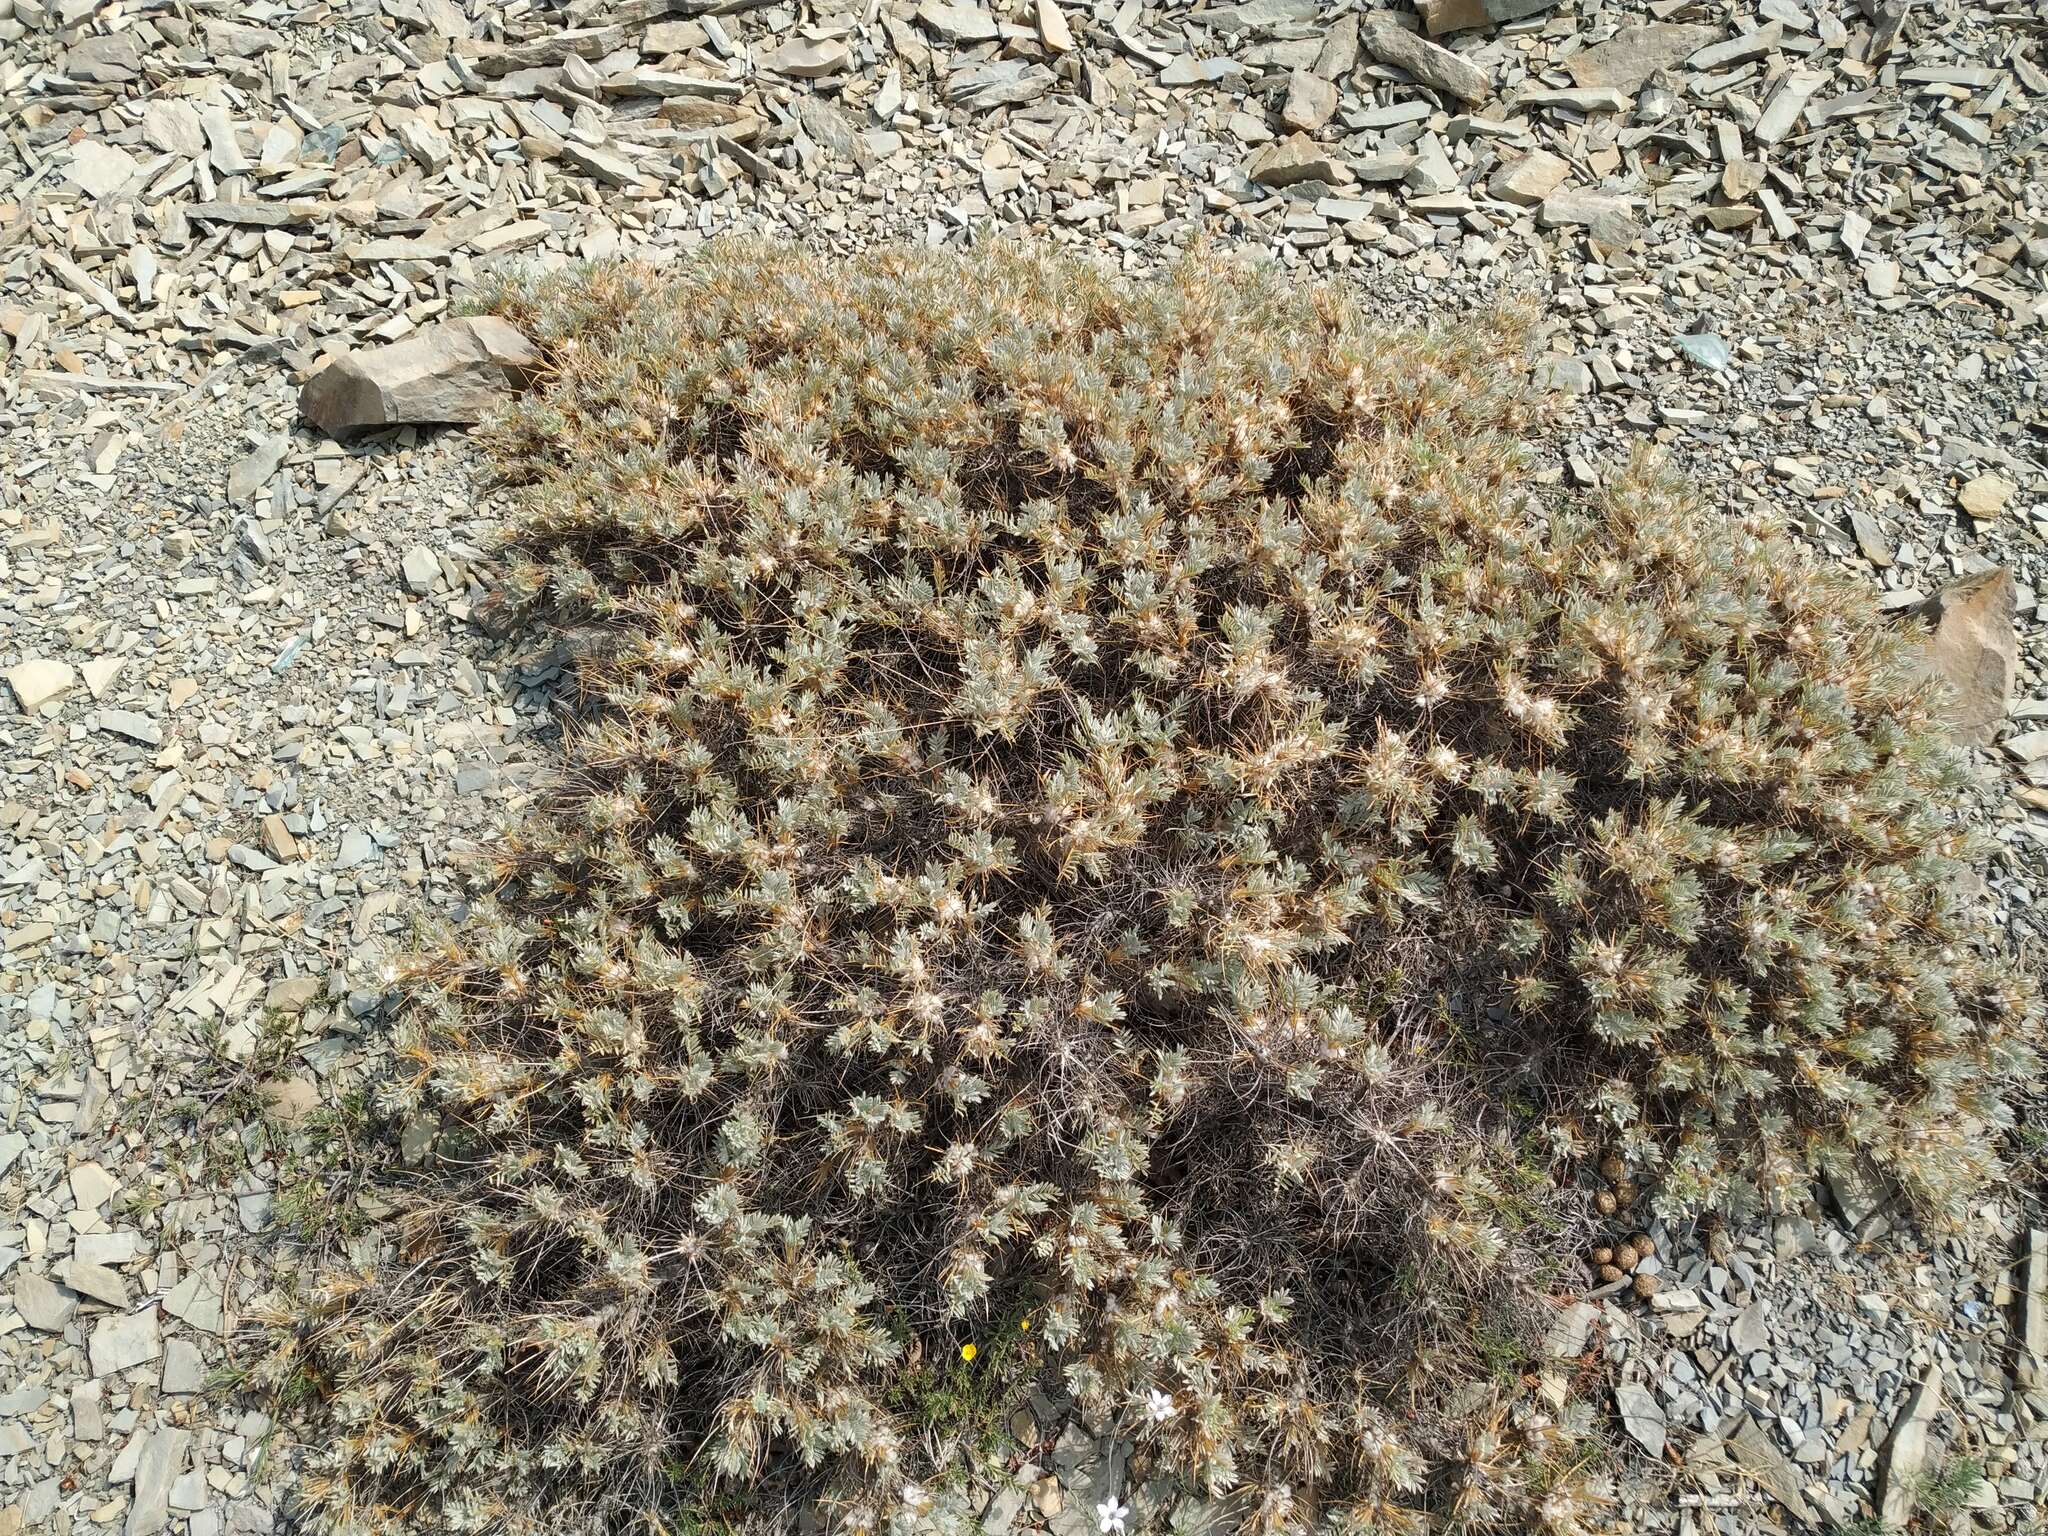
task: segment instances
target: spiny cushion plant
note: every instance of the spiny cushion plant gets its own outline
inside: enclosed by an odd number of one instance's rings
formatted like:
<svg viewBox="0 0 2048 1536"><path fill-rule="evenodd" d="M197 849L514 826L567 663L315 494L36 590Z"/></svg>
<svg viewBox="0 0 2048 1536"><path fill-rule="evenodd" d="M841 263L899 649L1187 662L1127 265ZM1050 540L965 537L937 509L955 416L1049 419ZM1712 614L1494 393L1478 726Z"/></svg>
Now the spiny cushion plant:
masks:
<svg viewBox="0 0 2048 1536"><path fill-rule="evenodd" d="M511 836L485 898L409 976L391 1113L442 1125L441 1157L410 1184L381 1260L325 1280L269 1368L316 1381L332 1426L304 1492L331 1531L672 1529L709 1487L758 1501L805 1488L848 1530L943 1524L931 1450L893 1387L917 1359L1058 1370L1087 1421L1134 1437L1140 1463L1237 1497L1261 1530L1412 1530L1438 1519L1572 1530L1597 1492L1544 1455L1540 1416L1475 1417L1445 1465L1436 1414L1483 1365L1489 1329L1518 1360L1546 1280L1587 1229L1582 1160L1619 1158L1668 1217L1794 1190L1826 1156L1860 1154L1935 1202L1992 1175L2004 1084L2027 1063L2036 1005L1984 942L1960 892L1959 768L1913 675L1910 637L1762 520L1707 511L1648 463L1583 504L1535 493L1508 331L1383 329L1336 291L1204 256L1144 283L1033 254L876 254L843 263L731 245L669 275L621 266L511 289L500 300L550 365L492 442L531 510L511 533L518 600L580 635L564 771L551 804ZM1030 1329L1031 1348L986 1349L992 1330Z"/></svg>

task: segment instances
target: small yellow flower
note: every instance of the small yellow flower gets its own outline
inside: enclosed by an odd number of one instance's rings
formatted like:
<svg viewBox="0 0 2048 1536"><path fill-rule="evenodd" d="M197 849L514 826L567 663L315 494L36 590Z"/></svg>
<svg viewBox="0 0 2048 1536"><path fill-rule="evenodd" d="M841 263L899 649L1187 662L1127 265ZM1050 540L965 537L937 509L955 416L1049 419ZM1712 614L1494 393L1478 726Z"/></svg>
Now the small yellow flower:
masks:
<svg viewBox="0 0 2048 1536"><path fill-rule="evenodd" d="M1029 1332L1031 1325L1031 1321L1028 1316L1021 1319L1019 1326L1021 1331Z"/></svg>
<svg viewBox="0 0 2048 1536"><path fill-rule="evenodd" d="M962 1346L960 1351L963 1361L971 1362L975 1359L977 1352L977 1346L970 1342Z"/></svg>

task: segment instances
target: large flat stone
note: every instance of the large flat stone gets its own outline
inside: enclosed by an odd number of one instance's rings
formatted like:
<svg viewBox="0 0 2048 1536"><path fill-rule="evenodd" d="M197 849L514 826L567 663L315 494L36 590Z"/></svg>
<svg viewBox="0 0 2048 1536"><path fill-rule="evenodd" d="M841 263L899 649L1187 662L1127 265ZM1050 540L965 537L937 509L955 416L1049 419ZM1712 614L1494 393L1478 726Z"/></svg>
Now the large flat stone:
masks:
<svg viewBox="0 0 2048 1536"><path fill-rule="evenodd" d="M1417 10L1431 35L1467 29L1492 26L1540 13L1553 7L1557 0L1417 0Z"/></svg>
<svg viewBox="0 0 2048 1536"><path fill-rule="evenodd" d="M1399 27L1384 18L1376 18L1361 29L1360 39L1363 49L1379 62L1403 69L1417 81L1467 102L1481 102L1492 94L1492 79L1485 70L1446 48Z"/></svg>
<svg viewBox="0 0 2048 1536"><path fill-rule="evenodd" d="M158 1358L162 1352L162 1336L155 1310L153 1306L131 1314L117 1314L99 1319L88 1341L91 1367L94 1377L106 1377Z"/></svg>
<svg viewBox="0 0 2048 1536"><path fill-rule="evenodd" d="M188 1430L163 1427L144 1439L136 1466L133 1498L122 1536L154 1536L168 1528L171 1513L170 1504L173 1487L183 1471L192 1437Z"/></svg>
<svg viewBox="0 0 2048 1536"><path fill-rule="evenodd" d="M1759 1486L1797 1519L1811 1524L1817 1514L1802 1491L1800 1470L1773 1442L1769 1435L1747 1411L1739 1410L1740 1420L1733 1433L1726 1437L1724 1448L1728 1458L1753 1478Z"/></svg>
<svg viewBox="0 0 2048 1536"><path fill-rule="evenodd" d="M1923 612L1934 626L1923 653L1923 671L1948 683L1951 693L1947 716L1958 742L1975 746L1989 745L2008 713L2011 694L2017 678L2016 589L2010 572L2001 568L1965 577L1949 585L1925 605Z"/></svg>
<svg viewBox="0 0 2048 1536"><path fill-rule="evenodd" d="M30 1328L43 1332L62 1333L77 1311L78 1299L61 1288L45 1275L25 1270L16 1279L13 1292L14 1307Z"/></svg>
<svg viewBox="0 0 2048 1536"><path fill-rule="evenodd" d="M1655 1394L1644 1387L1628 1384L1616 1387L1614 1393L1617 1409L1625 1430L1652 1458L1661 1458L1666 1444L1667 1426L1666 1416Z"/></svg>
<svg viewBox="0 0 2048 1536"><path fill-rule="evenodd" d="M1610 87L1633 93L1659 70L1672 68L1719 37L1719 27L1665 22L1651 22L1624 28L1611 39L1573 55L1565 66L1575 85L1584 88Z"/></svg>
<svg viewBox="0 0 2048 1536"><path fill-rule="evenodd" d="M1931 1365L1900 1414L1885 1445L1879 1472L1879 1515L1887 1529L1904 1529L1918 1502L1929 1449L1931 1423L1942 1405L1943 1379L1939 1364Z"/></svg>
<svg viewBox="0 0 2048 1536"><path fill-rule="evenodd" d="M440 323L401 341L344 357L316 373L301 390L300 411L310 422L336 437L401 424L473 424L524 383L541 362L538 354L516 328L494 316L479 316Z"/></svg>
<svg viewBox="0 0 2048 1536"><path fill-rule="evenodd" d="M2020 1269L2019 1334L2014 1373L2016 1384L2024 1390L2037 1391L2048 1389L2048 1230L2033 1227L2028 1234L2026 1259Z"/></svg>
<svg viewBox="0 0 2048 1536"><path fill-rule="evenodd" d="M51 659L30 659L11 667L3 674L22 713L30 715L46 703L61 697L75 685L77 675L68 664Z"/></svg>

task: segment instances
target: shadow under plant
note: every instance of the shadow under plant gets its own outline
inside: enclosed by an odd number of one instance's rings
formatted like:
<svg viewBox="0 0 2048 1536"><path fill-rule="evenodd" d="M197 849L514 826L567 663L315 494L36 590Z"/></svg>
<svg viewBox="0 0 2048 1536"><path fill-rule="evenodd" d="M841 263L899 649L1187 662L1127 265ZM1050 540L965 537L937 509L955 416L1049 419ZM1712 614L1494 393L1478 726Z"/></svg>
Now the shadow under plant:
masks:
<svg viewBox="0 0 2048 1536"><path fill-rule="evenodd" d="M385 1218L287 1303L257 1381L305 1395L321 1425L298 1488L309 1523L327 1531L665 1529L768 1522L798 1507L848 1530L950 1529L972 1516L961 1469L1041 1425L1010 1413L1032 1390L1079 1421L1049 1449L1098 1531L1162 1527L1170 1501L1259 1529L1599 1528L1609 1486L1583 1444L1586 1411L1523 1380L1561 1292L1608 1283L1653 1301L1656 1255L1639 1223L1783 1200L1827 1158L1860 1155L1933 1206L1997 1175L2007 1087L2031 1066L2039 1005L1957 893L1973 847L1948 810L1961 777L1904 637L1762 520L1720 521L1647 463L1583 504L1540 504L1527 480L1511 333L1386 332L1336 293L1204 258L1144 285L1030 255L874 255L837 267L788 251L728 247L676 278L618 266L499 297L545 361L540 387L492 430L497 464L527 494L508 599L576 642L575 711L551 801L512 835L471 919L423 944L401 991L395 1068L369 1111L433 1136L381 1170Z"/></svg>

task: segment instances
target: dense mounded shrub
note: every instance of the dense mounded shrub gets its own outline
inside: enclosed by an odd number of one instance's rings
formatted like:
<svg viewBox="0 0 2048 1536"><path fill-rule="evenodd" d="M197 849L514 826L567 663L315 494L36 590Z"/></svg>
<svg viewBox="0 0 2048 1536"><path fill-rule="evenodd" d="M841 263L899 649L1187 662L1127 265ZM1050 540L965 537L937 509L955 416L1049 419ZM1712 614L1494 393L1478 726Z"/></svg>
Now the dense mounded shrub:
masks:
<svg viewBox="0 0 2048 1536"><path fill-rule="evenodd" d="M1541 1416L1450 1389L1521 1358L1551 1272L1588 1234L1595 1163L1673 1216L1788 1191L1827 1156L1857 1152L1936 1201L1992 1174L2003 1084L2025 1062L2034 1004L1980 942L1961 893L1960 773L1913 678L1907 639L1763 522L1706 511L1645 464L1589 502L1539 501L1520 442L1529 413L1501 330L1386 331L1335 292L1204 257L1145 284L1027 255L878 254L841 266L782 251L725 248L673 276L617 267L504 296L551 366L494 440L531 510L512 534L519 600L577 633L577 699L554 803L512 836L488 896L408 980L393 1115L443 1127L376 1264L326 1282L271 1368L312 1377L332 1428L305 1492L332 1530L668 1530L720 1490L766 1516L806 1492L852 1530L943 1523L933 1443L896 1384L936 1359L1058 1372L1086 1418L1268 1530L1411 1530L1431 1516L1570 1530L1592 1492L1545 1452Z"/></svg>

